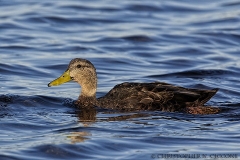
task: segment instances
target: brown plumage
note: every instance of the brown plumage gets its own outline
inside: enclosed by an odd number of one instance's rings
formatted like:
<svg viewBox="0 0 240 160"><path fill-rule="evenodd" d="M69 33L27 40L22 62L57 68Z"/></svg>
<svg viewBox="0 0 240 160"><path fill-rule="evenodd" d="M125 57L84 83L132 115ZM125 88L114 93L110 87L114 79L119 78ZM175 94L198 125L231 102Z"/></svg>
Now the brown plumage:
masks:
<svg viewBox="0 0 240 160"><path fill-rule="evenodd" d="M189 89L181 87L174 86L166 83L160 82L155 82L153 83L124 83L117 85L111 90L103 97L97 99L97 105L105 108L125 110L127 111L140 110L156 110L173 112L177 111L178 112L188 112L195 113L191 110L198 110L195 114L199 113L205 109L203 108L210 108L204 106L202 109L196 109L198 108L203 106L219 89L207 90ZM217 110L209 111L207 112L215 112L219 110L216 108L212 108Z"/></svg>
<svg viewBox="0 0 240 160"><path fill-rule="evenodd" d="M96 69L93 64L89 61L84 59L76 58L71 61L66 72L61 76L57 79L51 82L48 86L52 86L61 84L66 82L70 80L73 80L77 82L81 85L82 89L81 93L76 103L79 107L83 107L88 108L95 105L103 108L114 109L125 111L155 110L163 111L176 112L184 112L194 114L212 114L217 113L221 110L215 107L205 106L204 105L211 97L215 95L218 89L207 90L191 89L176 86L161 82L147 83L127 83L127 82L117 85L112 89L103 97L96 99L97 79Z"/></svg>

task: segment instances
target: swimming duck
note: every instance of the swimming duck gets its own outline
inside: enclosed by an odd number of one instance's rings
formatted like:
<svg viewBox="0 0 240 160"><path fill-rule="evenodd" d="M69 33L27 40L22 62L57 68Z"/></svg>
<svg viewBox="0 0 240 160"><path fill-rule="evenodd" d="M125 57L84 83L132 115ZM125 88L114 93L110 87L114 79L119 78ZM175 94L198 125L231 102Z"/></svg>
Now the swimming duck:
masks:
<svg viewBox="0 0 240 160"><path fill-rule="evenodd" d="M104 96L96 99L97 83L97 77L96 70L93 64L89 60L77 58L71 60L66 71L58 78L54 80L48 84L49 87L54 86L60 85L66 82L73 81L77 82L81 87L81 93L75 104L81 108L88 108L91 106L96 106L104 108L125 111L155 110L163 111L176 112L184 112L192 114L212 114L217 113L221 110L219 108L208 106L203 105L214 96L219 89L206 90L194 89L190 89L172 85L163 82L143 83L129 83L127 82L117 85L112 89Z"/></svg>

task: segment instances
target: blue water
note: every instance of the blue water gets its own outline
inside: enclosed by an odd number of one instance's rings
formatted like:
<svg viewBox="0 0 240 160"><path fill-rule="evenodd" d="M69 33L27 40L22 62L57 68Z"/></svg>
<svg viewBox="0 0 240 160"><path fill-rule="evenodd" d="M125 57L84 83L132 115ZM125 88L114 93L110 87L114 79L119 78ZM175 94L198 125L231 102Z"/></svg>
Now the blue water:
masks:
<svg viewBox="0 0 240 160"><path fill-rule="evenodd" d="M50 1L2 0L0 4L0 117L0 160L25 160L66 159L72 160L83 159L165 159L153 156L160 154L207 154L207 159L211 159L210 154L238 154L240 149L240 47L240 0L203 0L199 1L181 0L162 1L152 0L125 0L117 1L113 0L63 1ZM98 75L98 97L103 96L115 85L126 81L131 82L144 82L161 81L181 86L193 88L220 88L219 92L206 104L221 108L223 112L213 115L192 115L183 113L157 112L137 112L125 113L111 112L103 109L86 113L81 112L72 106L72 102L78 97L80 90L78 84L72 82L61 86L48 88L47 84L65 71L70 60L77 57L88 59L96 66Z"/></svg>

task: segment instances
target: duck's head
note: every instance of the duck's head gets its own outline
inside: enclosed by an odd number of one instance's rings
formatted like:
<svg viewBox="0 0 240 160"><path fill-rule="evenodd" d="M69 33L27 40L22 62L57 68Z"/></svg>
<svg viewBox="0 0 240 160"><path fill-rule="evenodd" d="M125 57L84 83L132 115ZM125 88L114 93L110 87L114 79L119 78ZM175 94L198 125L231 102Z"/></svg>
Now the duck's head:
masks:
<svg viewBox="0 0 240 160"><path fill-rule="evenodd" d="M60 85L64 83L68 82L72 80L78 83L82 87L81 96L87 97L91 97L96 96L97 82L97 77L96 70L94 66L90 61L84 59L78 58L76 58L71 60L67 69L60 77L54 80L48 84L48 87Z"/></svg>

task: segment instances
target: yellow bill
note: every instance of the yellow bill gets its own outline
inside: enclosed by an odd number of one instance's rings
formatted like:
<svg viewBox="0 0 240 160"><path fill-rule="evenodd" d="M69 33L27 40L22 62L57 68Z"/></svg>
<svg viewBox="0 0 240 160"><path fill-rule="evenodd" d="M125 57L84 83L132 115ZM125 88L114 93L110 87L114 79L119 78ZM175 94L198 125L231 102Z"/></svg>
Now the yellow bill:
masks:
<svg viewBox="0 0 240 160"><path fill-rule="evenodd" d="M48 84L48 87L60 85L67 82L71 81L71 77L70 76L69 70L66 71L58 78L54 80Z"/></svg>

